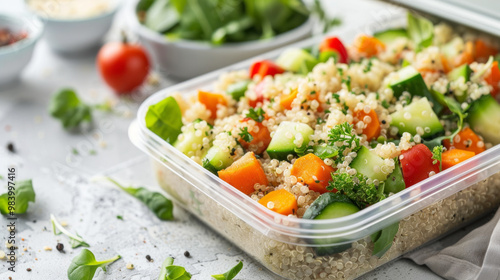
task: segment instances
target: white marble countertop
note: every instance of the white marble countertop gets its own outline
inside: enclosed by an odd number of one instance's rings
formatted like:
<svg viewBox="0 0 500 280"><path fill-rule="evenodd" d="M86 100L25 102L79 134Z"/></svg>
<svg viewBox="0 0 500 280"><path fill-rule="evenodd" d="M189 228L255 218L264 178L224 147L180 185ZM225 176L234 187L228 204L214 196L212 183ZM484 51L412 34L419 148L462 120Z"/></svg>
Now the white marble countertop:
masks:
<svg viewBox="0 0 500 280"><path fill-rule="evenodd" d="M36 195L36 203L30 205L29 212L18 221L19 255L15 273L7 272L7 263L0 261L0 279L66 279L66 272L71 260L81 249L71 249L65 236L53 236L49 217L51 213L68 224L68 229L81 235L89 242L98 260L120 254L122 259L109 266L108 272L99 271L94 279L157 279L162 261L169 256L176 257L176 264L182 265L194 275L193 279L209 279L211 274L223 273L235 265L238 260L242 260L245 266L236 279L276 279L275 275L265 269L236 247L208 228L182 209L175 208L176 221L162 223L139 202L113 187L88 180L98 174L112 175L120 181L137 185L155 186L148 158L130 143L127 134L128 127L134 116L139 103L122 99L117 106L117 114L96 114L95 127L84 133L69 133L63 130L60 124L48 115L47 106L50 95L61 87L73 87L87 101L96 103L114 97L112 92L102 83L96 70L95 61L96 51L77 57L62 57L52 52L42 39L37 46L32 60L18 83L8 88L0 89L0 174L5 178L8 165L15 165L18 171L17 177L21 179L33 178ZM353 1L325 1L330 12L343 18L344 26L354 26L368 20L379 21L391 16L392 10L380 2L357 0ZM441 279L426 268L403 259L384 266L360 279ZM0 12L17 12L23 9L22 0L0 0ZM123 23L119 13L110 36L118 32ZM65 253L58 252L55 247L59 241L65 245ZM6 150L7 143L13 143L17 152L13 154ZM176 82L166 78L161 81L161 88ZM2 229L0 236L2 248L8 232ZM126 263L133 263L136 269L130 270L125 268ZM0 221L5 229L7 221L3 216ZM155 262L147 262L145 255L150 255ZM191 258L183 257L186 250L190 252ZM143 91L151 94L155 89L150 88ZM45 246L51 247L52 251L43 250ZM117 214L123 216L123 220L116 219Z"/></svg>

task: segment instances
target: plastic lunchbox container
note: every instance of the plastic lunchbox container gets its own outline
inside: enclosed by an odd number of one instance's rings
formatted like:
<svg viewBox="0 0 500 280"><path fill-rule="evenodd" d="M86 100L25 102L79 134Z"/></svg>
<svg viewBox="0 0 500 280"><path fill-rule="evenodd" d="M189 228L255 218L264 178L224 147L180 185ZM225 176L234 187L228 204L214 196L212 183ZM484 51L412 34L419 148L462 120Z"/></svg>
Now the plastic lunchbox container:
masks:
<svg viewBox="0 0 500 280"><path fill-rule="evenodd" d="M145 115L149 106L158 102L173 93L193 94L198 89L209 89L220 74L231 70L247 69L255 58L246 61L160 91L144 101L139 110L137 118L130 127L129 136L135 145L151 156L156 177L160 185L178 205L188 210L206 224L232 242L279 276L289 279L353 279L418 247L465 225L497 208L500 203L500 144L469 160L389 197L376 204L349 216L328 220L307 220L280 215L262 206L203 168L146 128ZM391 247L381 258L372 255L373 245L370 235L399 221L400 225ZM345 246L341 252L323 256L316 255L314 246ZM358 32L344 32L337 35L347 42L351 41ZM306 47L318 43L321 38L304 41L293 46ZM257 58L275 59L281 51L277 50ZM397 19L379 28L388 28L401 23L404 19Z"/></svg>

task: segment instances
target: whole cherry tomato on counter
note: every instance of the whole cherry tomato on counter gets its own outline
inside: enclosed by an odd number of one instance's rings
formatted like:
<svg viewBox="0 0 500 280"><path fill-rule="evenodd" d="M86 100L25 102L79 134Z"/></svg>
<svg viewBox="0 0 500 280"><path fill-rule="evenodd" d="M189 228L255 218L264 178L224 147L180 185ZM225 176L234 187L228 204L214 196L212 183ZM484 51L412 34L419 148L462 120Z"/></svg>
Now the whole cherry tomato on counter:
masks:
<svg viewBox="0 0 500 280"><path fill-rule="evenodd" d="M147 53L141 45L129 44L125 39L121 42L114 42L105 44L100 50L97 56L97 62L100 73L106 83L118 93L121 94L130 92L140 86L144 81L149 73L150 65L149 59Z"/></svg>

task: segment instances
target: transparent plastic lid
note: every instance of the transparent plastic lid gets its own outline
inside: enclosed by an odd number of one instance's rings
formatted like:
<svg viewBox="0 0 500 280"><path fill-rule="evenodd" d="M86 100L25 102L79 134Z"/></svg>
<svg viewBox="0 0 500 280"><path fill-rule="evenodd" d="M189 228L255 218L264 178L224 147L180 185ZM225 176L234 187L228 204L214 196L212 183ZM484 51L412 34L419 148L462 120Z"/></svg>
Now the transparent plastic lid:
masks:
<svg viewBox="0 0 500 280"><path fill-rule="evenodd" d="M162 163L202 192L263 234L279 241L292 244L312 243L308 246L322 246L349 243L356 241L397 222L410 215L432 204L464 189L500 171L500 144L458 165L437 174L378 203L349 216L334 219L320 220L311 220L281 215L266 208L219 178L193 161L148 129L145 124L145 115L150 105L155 104L173 93L193 94L199 89L210 89L220 74L228 71L248 69L252 62L259 59L275 59L283 50L276 50L171 87L161 90L145 100L138 111L137 118L130 127L129 135L133 143L152 157ZM350 29L336 35L346 42L351 42L358 33ZM295 47L309 47L320 42L323 37L310 39L291 46ZM396 18L379 28L382 29L402 25L404 18Z"/></svg>

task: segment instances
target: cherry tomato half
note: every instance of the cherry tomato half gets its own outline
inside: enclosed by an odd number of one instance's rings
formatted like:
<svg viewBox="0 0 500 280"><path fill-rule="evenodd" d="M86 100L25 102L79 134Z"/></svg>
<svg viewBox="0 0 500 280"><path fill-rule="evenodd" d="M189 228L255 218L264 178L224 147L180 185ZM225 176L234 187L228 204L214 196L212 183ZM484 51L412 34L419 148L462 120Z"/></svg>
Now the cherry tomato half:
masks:
<svg viewBox="0 0 500 280"><path fill-rule="evenodd" d="M428 147L423 144L418 144L410 149L403 152L402 155L402 159L400 156L400 161L404 180L407 188L419 182L429 178L429 174L432 170L435 174L439 173L439 163L433 163L435 159L432 159L433 154Z"/></svg>
<svg viewBox="0 0 500 280"><path fill-rule="evenodd" d="M334 51L338 52L339 56L338 61L336 62L343 63L348 63L348 53L344 45L340 40L339 38L335 37L328 37L323 40L319 47L320 52L330 51Z"/></svg>

